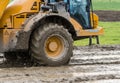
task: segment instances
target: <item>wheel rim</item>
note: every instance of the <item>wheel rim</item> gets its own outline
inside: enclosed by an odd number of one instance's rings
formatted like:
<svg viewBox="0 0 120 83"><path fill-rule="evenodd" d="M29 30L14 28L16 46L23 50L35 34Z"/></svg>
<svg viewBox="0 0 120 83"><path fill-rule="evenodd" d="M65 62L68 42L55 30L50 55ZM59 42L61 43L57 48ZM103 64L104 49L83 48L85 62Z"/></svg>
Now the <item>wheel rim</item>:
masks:
<svg viewBox="0 0 120 83"><path fill-rule="evenodd" d="M53 59L57 59L57 58L61 57L62 54L65 48L64 45L64 39L59 35L53 35L55 36L50 36L45 42L45 52L47 56L48 57Z"/></svg>

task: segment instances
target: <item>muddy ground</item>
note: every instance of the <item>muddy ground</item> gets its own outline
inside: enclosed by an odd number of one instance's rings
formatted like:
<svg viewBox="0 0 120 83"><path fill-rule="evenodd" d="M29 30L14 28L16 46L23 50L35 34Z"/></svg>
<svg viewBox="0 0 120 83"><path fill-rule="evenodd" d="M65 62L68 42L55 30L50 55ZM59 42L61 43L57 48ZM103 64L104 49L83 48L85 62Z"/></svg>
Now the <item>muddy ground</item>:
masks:
<svg viewBox="0 0 120 83"><path fill-rule="evenodd" d="M108 21L106 22L111 21L109 22L116 21L120 21L120 11L106 11L100 10L98 11L94 11L99 17L101 22L102 21Z"/></svg>
<svg viewBox="0 0 120 83"><path fill-rule="evenodd" d="M0 79L0 83L100 83L102 82L107 83L111 83L116 82L116 83L120 82L120 45L108 46L103 46L93 45L95 46L75 47L74 48L74 55L71 59L70 63L69 64L65 66L55 67L35 66L27 67L24 65L23 65L19 67L12 64L11 63L4 63L7 64L6 66L4 65L4 67L2 66L4 62L4 58L1 57ZM9 66L8 68L8 64L9 64Z"/></svg>
<svg viewBox="0 0 120 83"><path fill-rule="evenodd" d="M50 67L35 65L31 66L31 65L25 62L23 62L21 63L20 61L16 62L17 61L9 62L8 60L8 63L1 52L0 57L0 83L119 83L120 81L120 45L106 46L92 45L94 46L75 47L74 48L74 55L71 59L70 63L69 64L65 66L55 67ZM95 11L99 16L101 21L120 21L120 12L118 11Z"/></svg>

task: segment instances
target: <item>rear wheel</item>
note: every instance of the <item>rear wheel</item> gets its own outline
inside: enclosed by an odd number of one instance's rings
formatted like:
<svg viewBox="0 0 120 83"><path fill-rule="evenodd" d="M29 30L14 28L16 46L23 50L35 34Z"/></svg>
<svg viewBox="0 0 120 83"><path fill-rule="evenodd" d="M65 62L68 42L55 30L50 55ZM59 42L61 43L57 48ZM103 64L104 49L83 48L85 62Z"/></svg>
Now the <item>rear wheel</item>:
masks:
<svg viewBox="0 0 120 83"><path fill-rule="evenodd" d="M65 65L70 60L72 53L73 48L72 44L72 40L73 41L71 36L67 30L62 26L57 24L49 23L50 24L46 24L40 27L34 31L31 38L30 47L30 53L32 58L36 59L37 62L41 64L53 66Z"/></svg>

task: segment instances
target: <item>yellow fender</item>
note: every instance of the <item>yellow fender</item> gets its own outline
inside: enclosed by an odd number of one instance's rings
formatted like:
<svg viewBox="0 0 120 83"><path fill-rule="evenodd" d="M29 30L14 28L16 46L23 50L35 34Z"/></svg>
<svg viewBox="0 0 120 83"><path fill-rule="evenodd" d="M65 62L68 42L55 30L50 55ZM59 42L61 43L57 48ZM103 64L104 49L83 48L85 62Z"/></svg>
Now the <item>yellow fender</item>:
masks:
<svg viewBox="0 0 120 83"><path fill-rule="evenodd" d="M0 0L0 20L2 16L4 12L4 9L5 11L7 4L8 6L9 1L10 0Z"/></svg>

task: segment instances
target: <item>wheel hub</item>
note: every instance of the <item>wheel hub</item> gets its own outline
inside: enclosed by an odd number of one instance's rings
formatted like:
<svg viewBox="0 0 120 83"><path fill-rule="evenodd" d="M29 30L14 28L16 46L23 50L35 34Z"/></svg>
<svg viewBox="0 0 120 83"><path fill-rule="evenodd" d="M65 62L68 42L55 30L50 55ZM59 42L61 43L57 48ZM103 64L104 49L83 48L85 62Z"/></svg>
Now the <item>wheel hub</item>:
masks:
<svg viewBox="0 0 120 83"><path fill-rule="evenodd" d="M58 46L57 42L50 42L49 45L49 50L53 52L57 50Z"/></svg>
<svg viewBox="0 0 120 83"><path fill-rule="evenodd" d="M64 43L62 42L64 42L62 38L60 36L56 35L50 37L46 40L45 45L45 51L48 57L53 58L55 58L60 57L60 56L64 49Z"/></svg>

